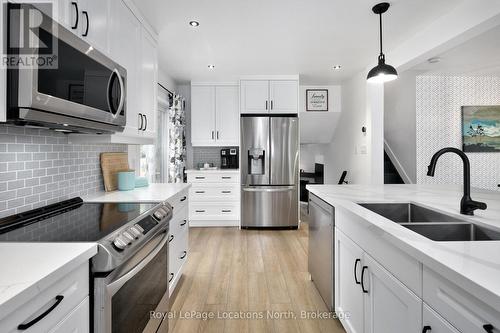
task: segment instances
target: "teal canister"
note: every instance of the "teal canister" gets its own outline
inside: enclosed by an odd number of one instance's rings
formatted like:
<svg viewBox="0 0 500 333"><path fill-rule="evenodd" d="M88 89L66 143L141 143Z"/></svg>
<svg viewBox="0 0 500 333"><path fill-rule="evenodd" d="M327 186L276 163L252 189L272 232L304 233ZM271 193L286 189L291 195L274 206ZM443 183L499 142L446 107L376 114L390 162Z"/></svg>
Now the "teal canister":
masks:
<svg viewBox="0 0 500 333"><path fill-rule="evenodd" d="M133 170L128 170L126 171L121 171L117 173L118 179L118 190L122 191L126 191L133 190L135 187L135 171Z"/></svg>

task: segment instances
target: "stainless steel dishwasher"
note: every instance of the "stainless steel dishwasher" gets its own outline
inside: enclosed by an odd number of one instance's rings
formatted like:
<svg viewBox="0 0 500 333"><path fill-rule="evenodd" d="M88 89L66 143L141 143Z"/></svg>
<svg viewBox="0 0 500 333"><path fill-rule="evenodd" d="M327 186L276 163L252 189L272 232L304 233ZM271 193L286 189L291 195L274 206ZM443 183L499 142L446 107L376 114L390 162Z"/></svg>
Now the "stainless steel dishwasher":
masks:
<svg viewBox="0 0 500 333"><path fill-rule="evenodd" d="M335 224L334 217L334 209L335 208L311 193L309 195L309 228L308 265L312 280L330 311L334 311L334 228Z"/></svg>

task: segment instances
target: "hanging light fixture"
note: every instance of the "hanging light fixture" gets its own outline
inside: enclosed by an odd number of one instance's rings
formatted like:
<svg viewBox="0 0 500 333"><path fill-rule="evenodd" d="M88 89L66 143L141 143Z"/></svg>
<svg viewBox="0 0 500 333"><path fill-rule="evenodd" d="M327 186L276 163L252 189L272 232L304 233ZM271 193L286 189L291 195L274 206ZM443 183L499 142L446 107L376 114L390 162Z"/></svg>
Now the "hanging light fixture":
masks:
<svg viewBox="0 0 500 333"><path fill-rule="evenodd" d="M386 12L391 5L385 1L374 6L372 10L375 14L379 15L380 33L380 53L378 57L378 65L370 70L367 77L367 82L381 83L391 81L397 79L398 75L396 69L392 66L385 63L385 56L383 52L382 33L382 14Z"/></svg>

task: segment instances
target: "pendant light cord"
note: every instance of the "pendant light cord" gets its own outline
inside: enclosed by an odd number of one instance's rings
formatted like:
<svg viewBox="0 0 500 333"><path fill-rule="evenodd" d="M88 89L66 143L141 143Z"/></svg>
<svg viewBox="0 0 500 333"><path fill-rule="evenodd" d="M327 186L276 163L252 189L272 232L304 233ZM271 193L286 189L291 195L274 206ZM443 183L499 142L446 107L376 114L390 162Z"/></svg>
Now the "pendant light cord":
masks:
<svg viewBox="0 0 500 333"><path fill-rule="evenodd" d="M380 41L380 56L384 55L383 54L383 42L382 37L383 39L382 32L382 13L380 13L379 16L379 25Z"/></svg>

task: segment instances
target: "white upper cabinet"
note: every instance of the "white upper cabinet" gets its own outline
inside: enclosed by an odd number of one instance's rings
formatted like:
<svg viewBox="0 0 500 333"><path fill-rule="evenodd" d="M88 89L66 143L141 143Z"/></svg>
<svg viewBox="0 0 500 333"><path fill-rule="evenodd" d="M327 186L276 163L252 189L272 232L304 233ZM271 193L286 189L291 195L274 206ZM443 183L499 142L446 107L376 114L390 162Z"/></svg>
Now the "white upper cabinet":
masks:
<svg viewBox="0 0 500 333"><path fill-rule="evenodd" d="M105 54L109 54L108 37L110 14L110 0L78 0L78 5L80 10L79 19L79 26L76 30L82 38L86 40L92 46Z"/></svg>
<svg viewBox="0 0 500 333"><path fill-rule="evenodd" d="M225 146L237 146L239 143L239 114L238 110L239 100L238 86L215 86L216 100L216 140L218 145Z"/></svg>
<svg viewBox="0 0 500 333"><path fill-rule="evenodd" d="M273 79L269 80L253 79L242 79L240 82L240 111L242 114L281 113L293 114L298 113L298 79Z"/></svg>
<svg viewBox="0 0 500 333"><path fill-rule="evenodd" d="M192 84L191 89L191 141L193 146L237 146L239 143L239 138L238 85L233 85Z"/></svg>
<svg viewBox="0 0 500 333"><path fill-rule="evenodd" d="M140 69L138 65L140 62L140 54L141 26L139 21L122 1L112 1L111 6L111 11L115 14L111 16L110 29L110 54L112 58L127 70L126 91L126 126L124 131L121 135L134 137L139 136L144 124L144 117L140 114L139 109L140 97L138 93L140 87L139 82Z"/></svg>
<svg viewBox="0 0 500 333"><path fill-rule="evenodd" d="M298 81L279 80L281 81L270 81L269 85L270 105L270 113L298 113Z"/></svg>
<svg viewBox="0 0 500 333"><path fill-rule="evenodd" d="M265 80L242 80L240 84L241 98L241 105L240 107L241 113L269 113L269 81Z"/></svg>
<svg viewBox="0 0 500 333"><path fill-rule="evenodd" d="M191 141L193 146L198 146L215 145L215 86L195 85L191 86Z"/></svg>
<svg viewBox="0 0 500 333"><path fill-rule="evenodd" d="M156 138L157 92L158 71L157 64L157 46L155 41L147 31L142 27L141 34L141 52L140 83L141 95L139 112L143 114L144 122L142 129L145 137Z"/></svg>

